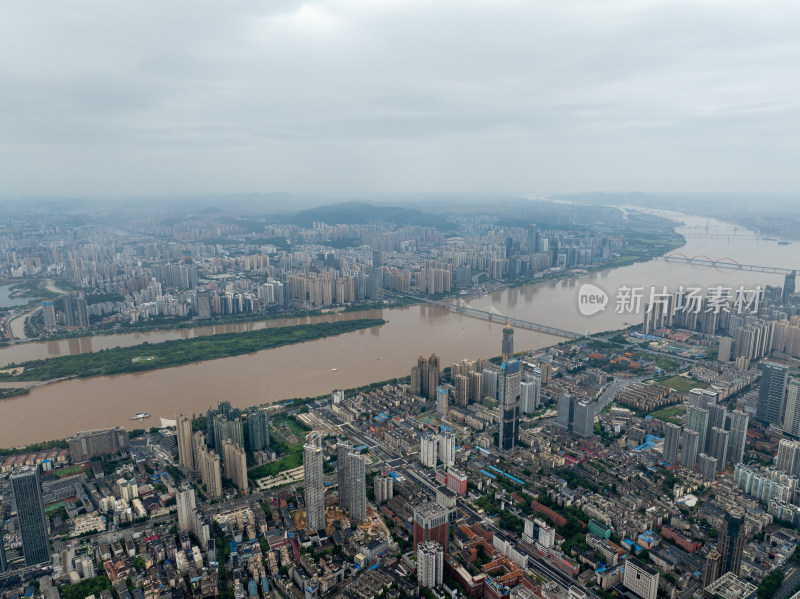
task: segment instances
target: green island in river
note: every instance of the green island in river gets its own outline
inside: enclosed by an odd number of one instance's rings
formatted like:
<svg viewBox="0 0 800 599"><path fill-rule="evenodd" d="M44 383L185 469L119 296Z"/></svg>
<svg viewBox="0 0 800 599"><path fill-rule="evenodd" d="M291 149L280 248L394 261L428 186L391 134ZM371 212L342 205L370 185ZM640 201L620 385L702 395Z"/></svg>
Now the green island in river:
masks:
<svg viewBox="0 0 800 599"><path fill-rule="evenodd" d="M7 369L24 368L20 374L0 373L0 381L40 381L71 377L91 377L163 369L198 362L240 355L350 332L382 325L387 321L381 319L358 319L346 321L279 327L241 333L229 333L204 336L190 339L172 340L154 344L146 343L130 347L116 348L90 353L28 361L21 363L8 365Z"/></svg>

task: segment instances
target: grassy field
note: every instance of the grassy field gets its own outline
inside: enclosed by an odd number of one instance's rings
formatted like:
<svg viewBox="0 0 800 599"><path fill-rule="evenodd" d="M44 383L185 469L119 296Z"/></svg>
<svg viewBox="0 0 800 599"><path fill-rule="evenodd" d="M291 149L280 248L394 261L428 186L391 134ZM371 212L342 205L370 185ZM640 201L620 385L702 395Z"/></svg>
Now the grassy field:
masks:
<svg viewBox="0 0 800 599"><path fill-rule="evenodd" d="M53 470L52 474L58 478L62 478L80 473L89 470L90 466L89 462L84 464L81 464L64 468Z"/></svg>
<svg viewBox="0 0 800 599"><path fill-rule="evenodd" d="M676 417L685 411L685 407L681 405L664 408L650 413L653 418L668 422L675 424L680 424L681 420Z"/></svg>
<svg viewBox="0 0 800 599"><path fill-rule="evenodd" d="M654 379L659 385L674 389L679 392L684 393L689 391L694 388L698 388L705 389L710 385L687 377L677 376L671 376L673 377L660 378Z"/></svg>
<svg viewBox="0 0 800 599"><path fill-rule="evenodd" d="M386 322L381 319L359 319L348 321L270 328L256 331L211 335L152 344L147 343L125 348L116 348L97 352L32 361L9 365L24 367L24 371L19 375L0 374L0 380L15 381L38 380L50 380L65 377L88 377L146 371L245 354L281 346L309 341L382 325Z"/></svg>

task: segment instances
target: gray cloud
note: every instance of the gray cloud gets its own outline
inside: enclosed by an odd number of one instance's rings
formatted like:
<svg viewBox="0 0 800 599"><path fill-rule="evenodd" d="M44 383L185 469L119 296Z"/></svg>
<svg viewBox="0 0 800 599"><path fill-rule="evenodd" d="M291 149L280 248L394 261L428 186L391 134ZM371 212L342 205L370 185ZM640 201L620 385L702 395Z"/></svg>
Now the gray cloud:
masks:
<svg viewBox="0 0 800 599"><path fill-rule="evenodd" d="M796 35L800 6L793 2L746 2L650 0L559 1L467 0L350 0L217 3L144 1L126 4L68 0L36 3L6 2L0 22L0 174L4 195L50 193L128 196L155 193L273 191L536 190L798 191L794 169L800 136L800 42Z"/></svg>

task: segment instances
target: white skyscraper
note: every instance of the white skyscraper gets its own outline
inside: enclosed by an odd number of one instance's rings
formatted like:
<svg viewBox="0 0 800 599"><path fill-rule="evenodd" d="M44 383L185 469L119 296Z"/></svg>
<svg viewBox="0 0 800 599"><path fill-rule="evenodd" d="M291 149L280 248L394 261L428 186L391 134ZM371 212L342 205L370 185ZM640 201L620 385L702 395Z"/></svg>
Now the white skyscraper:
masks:
<svg viewBox="0 0 800 599"><path fill-rule="evenodd" d="M529 414L535 411L540 406L541 380L537 377L530 377L528 380L524 381L520 384L521 411L525 414Z"/></svg>
<svg viewBox="0 0 800 599"><path fill-rule="evenodd" d="M440 586L443 581L443 572L444 552L442 546L436 541L431 540L419 544L417 550L417 578L420 585L424 587L433 588Z"/></svg>
<svg viewBox="0 0 800 599"><path fill-rule="evenodd" d="M429 434L422 437L420 443L420 462L425 466L430 467L434 467L437 465L438 455L438 435Z"/></svg>
<svg viewBox="0 0 800 599"><path fill-rule="evenodd" d="M793 379L789 382L783 422L783 429L786 433L796 437L800 437L800 379Z"/></svg>
<svg viewBox="0 0 800 599"><path fill-rule="evenodd" d="M449 467L455 465L455 435L451 433L445 433L438 435L438 458L445 466Z"/></svg>

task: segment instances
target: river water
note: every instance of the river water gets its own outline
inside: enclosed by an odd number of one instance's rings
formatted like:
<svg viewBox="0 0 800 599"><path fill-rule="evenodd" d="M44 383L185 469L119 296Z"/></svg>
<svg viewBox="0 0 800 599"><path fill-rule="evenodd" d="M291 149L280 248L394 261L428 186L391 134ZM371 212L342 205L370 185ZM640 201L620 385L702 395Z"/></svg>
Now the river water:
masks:
<svg viewBox="0 0 800 599"><path fill-rule="evenodd" d="M160 416L172 419L177 411L195 415L224 399L241 407L295 397L314 396L379 380L407 375L419 354L438 353L444 366L463 358L486 358L500 354L502 322L492 323L426 305L412 307L190 329L94 337L18 345L0 349L0 364L165 340L302 323L369 317L385 318L385 326L251 354L149 372L66 381L33 389L29 395L0 401L0 448L61 437L82 430L118 425L141 427L140 422L128 420L133 413L148 411L154 416L144 426L158 426ZM783 285L782 275L724 270L655 260L645 263L590 274L559 282L548 282L495 292L466 300L470 306L578 332L611 330L641 321L641 315L618 313L613 309L616 290L623 286L728 286ZM741 263L792 268L800 267L800 244L782 246L736 227L710 219L689 217L663 212L687 223L678 230L687 236L687 244L678 251L689 256L705 255L713 259L727 257ZM577 311L577 289L588 281L607 291L612 298L605 311L588 318ZM560 340L550 336L519 329L515 330L516 351L544 347Z"/></svg>

